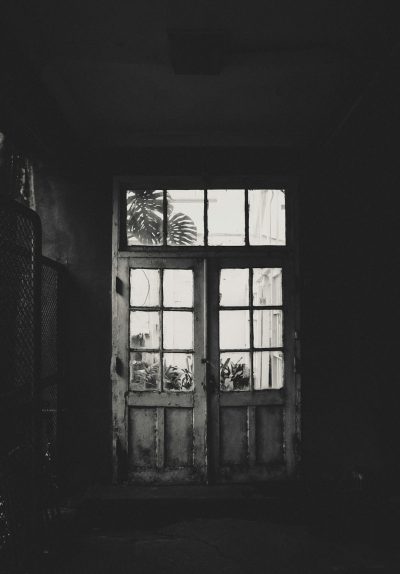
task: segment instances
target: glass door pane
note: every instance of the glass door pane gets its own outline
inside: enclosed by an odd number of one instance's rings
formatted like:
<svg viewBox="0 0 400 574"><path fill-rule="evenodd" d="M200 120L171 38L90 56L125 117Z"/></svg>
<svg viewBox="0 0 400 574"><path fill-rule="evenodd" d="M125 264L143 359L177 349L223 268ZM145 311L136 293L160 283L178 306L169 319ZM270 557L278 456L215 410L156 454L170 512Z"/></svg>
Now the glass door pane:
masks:
<svg viewBox="0 0 400 574"><path fill-rule="evenodd" d="M283 338L282 273L282 268L268 268L247 267L243 268L224 268L220 270L219 281L219 319L220 391L232 391L276 389L283 387L283 359L284 355ZM250 300L249 293L253 293Z"/></svg>

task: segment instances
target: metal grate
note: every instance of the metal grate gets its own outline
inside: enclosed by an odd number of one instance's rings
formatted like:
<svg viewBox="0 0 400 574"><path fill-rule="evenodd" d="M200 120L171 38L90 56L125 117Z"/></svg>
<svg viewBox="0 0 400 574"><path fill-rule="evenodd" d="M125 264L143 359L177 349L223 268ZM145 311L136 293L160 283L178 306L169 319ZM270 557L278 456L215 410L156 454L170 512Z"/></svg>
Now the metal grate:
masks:
<svg viewBox="0 0 400 574"><path fill-rule="evenodd" d="M35 475L37 434L39 411L36 405L40 363L40 222L38 216L26 207L10 201L0 203L0 352L1 360L0 383L0 487L0 564L7 562L7 568L14 571L23 564L33 544L37 489Z"/></svg>
<svg viewBox="0 0 400 574"><path fill-rule="evenodd" d="M59 327L58 314L59 304L59 278L60 270L56 267L55 263L46 258L42 258L41 289L41 375L42 383L49 379L57 376L59 371L58 348L57 344Z"/></svg>
<svg viewBox="0 0 400 574"><path fill-rule="evenodd" d="M35 222L23 216L20 206L8 213L4 208L0 210L0 266L1 272L0 295L1 320L0 327L0 345L3 355L1 392L13 391L17 388L24 387L31 392L37 371L37 366L35 360L35 307L34 303L36 286L35 243Z"/></svg>
<svg viewBox="0 0 400 574"><path fill-rule="evenodd" d="M43 470L45 481L48 485L56 485L58 480L58 445L59 441L58 432L58 413L59 409L58 398L58 393L61 381L60 346L60 298L63 269L61 265L47 258L42 257L41 289L41 421L41 435L40 435ZM47 498L50 493L45 493Z"/></svg>

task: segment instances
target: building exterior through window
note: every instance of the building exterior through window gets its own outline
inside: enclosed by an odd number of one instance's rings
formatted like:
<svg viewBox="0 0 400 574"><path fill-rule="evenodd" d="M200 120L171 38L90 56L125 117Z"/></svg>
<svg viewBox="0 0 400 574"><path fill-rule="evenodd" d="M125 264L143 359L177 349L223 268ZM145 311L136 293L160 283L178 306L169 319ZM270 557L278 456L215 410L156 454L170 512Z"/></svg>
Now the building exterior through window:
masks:
<svg viewBox="0 0 400 574"><path fill-rule="evenodd" d="M150 189L131 178L115 178L113 268L113 361L112 365L114 468L115 479L144 484L214 482L218 483L289 479L295 474L299 436L299 379L295 366L298 353L298 312L295 289L296 263L294 214L294 193L291 186L215 187L188 186L180 189L175 181Z"/></svg>

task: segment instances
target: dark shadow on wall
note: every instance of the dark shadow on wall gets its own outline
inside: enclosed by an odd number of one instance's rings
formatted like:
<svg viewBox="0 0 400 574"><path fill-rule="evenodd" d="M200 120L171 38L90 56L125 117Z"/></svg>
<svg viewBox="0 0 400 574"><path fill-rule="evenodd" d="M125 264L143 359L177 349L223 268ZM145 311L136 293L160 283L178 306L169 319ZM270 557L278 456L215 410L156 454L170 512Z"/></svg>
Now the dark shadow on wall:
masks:
<svg viewBox="0 0 400 574"><path fill-rule="evenodd" d="M111 326L110 322L111 306L110 294L111 282L111 185L107 185L98 178L79 173L67 176L53 173L42 166L35 179L37 210L42 220L43 234L43 253L63 264L66 270L62 304L65 376L65 383L62 395L61 430L62 434L61 453L65 482L71 487L110 480L111 472L111 389L109 372L111 351Z"/></svg>
<svg viewBox="0 0 400 574"><path fill-rule="evenodd" d="M366 481L377 482L386 488L395 487L400 476L400 455L397 437L400 433L398 350L400 346L399 323L400 318L398 272L400 257L398 236L400 227L399 206L400 173L398 169L398 137L400 126L400 83L395 69L390 69L366 94L348 120L329 143L312 158L300 186L300 208L302 291L303 408L303 466L307 476L346 481L355 473L361 472Z"/></svg>

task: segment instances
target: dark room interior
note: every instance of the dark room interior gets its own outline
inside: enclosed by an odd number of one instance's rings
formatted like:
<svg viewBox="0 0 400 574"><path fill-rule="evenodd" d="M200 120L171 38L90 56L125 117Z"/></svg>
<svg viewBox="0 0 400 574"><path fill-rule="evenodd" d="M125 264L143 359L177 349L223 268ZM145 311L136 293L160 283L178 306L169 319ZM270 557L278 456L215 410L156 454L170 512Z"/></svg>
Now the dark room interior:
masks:
<svg viewBox="0 0 400 574"><path fill-rule="evenodd" d="M201 0L71 2L2 0L1 5L0 160L0 378L0 570L9 573L196 572L336 573L400 572L398 525L400 517L399 315L399 138L400 121L399 26L395 2L325 0L228 2ZM269 201L269 229L262 213ZM137 299L143 277L145 300ZM259 334L268 327L273 335Z"/></svg>

